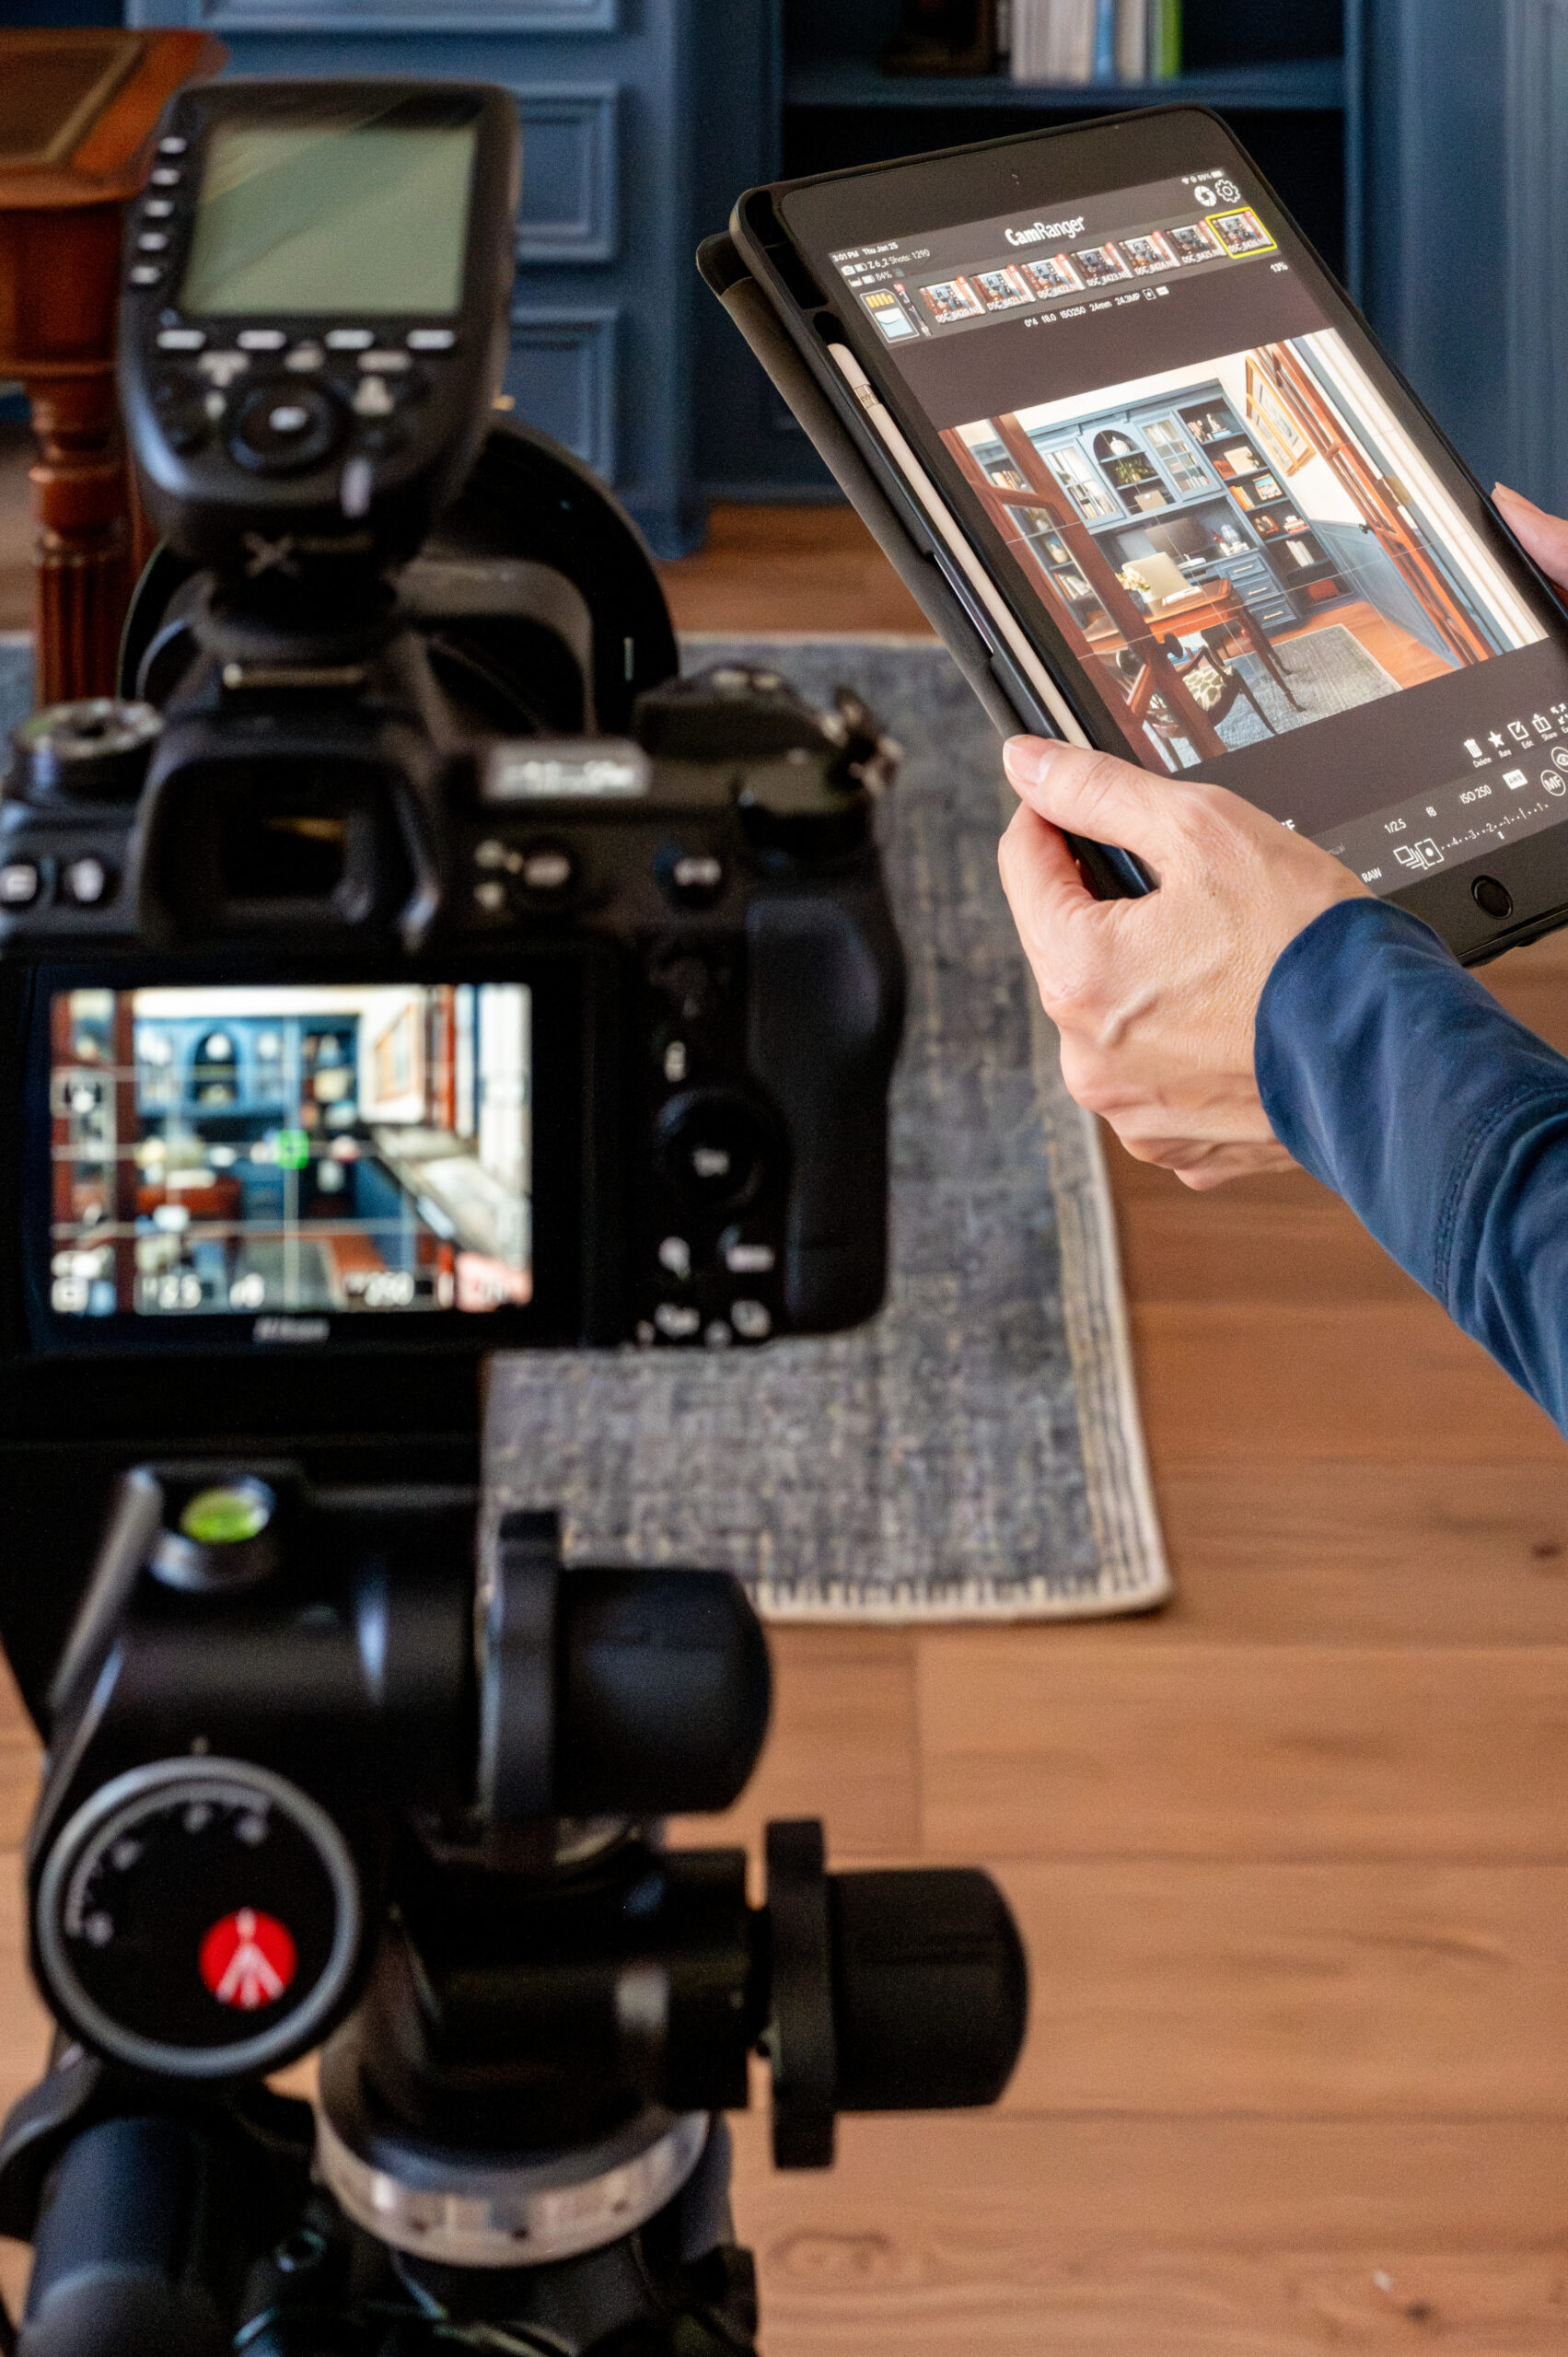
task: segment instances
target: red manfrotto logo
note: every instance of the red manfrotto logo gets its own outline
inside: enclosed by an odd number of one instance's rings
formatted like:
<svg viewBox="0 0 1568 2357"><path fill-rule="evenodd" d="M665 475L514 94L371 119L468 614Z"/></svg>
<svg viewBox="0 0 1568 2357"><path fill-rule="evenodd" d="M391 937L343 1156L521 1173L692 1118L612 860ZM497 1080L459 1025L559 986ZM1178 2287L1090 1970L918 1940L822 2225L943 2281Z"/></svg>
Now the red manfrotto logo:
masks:
<svg viewBox="0 0 1568 2357"><path fill-rule="evenodd" d="M245 1907L217 1921L204 1935L199 1953L199 1968L205 1987L220 2003L249 2012L271 2004L285 1993L295 1975L297 1958L295 1942L285 1923L266 1913Z"/></svg>

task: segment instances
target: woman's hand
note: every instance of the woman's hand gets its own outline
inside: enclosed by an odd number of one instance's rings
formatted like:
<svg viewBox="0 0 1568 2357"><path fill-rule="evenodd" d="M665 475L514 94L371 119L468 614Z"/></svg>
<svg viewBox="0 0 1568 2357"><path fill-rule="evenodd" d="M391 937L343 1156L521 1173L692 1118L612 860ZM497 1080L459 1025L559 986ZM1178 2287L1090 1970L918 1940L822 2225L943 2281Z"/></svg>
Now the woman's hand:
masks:
<svg viewBox="0 0 1568 2357"><path fill-rule="evenodd" d="M1247 1173L1289 1167L1290 1157L1271 1133L1254 1074L1254 1025L1262 988L1280 952L1315 917L1340 899L1369 896L1356 877L1326 853L1224 789L1149 774L1121 761L1037 738L1016 737L1005 746L1006 772L1022 803L1000 844L1001 877L1046 1010L1061 1032L1063 1079L1077 1102L1106 1119L1135 1158L1172 1168L1188 1187L1205 1190ZM1085 885L1063 833L1121 845L1135 853L1158 877L1159 889L1142 900L1098 901Z"/></svg>

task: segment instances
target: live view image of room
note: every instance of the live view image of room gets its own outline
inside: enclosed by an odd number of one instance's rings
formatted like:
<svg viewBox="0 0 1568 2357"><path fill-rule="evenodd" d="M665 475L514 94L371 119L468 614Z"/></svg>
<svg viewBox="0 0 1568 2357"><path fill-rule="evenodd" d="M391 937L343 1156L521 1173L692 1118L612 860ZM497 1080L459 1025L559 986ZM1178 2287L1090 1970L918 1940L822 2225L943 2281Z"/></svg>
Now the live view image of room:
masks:
<svg viewBox="0 0 1568 2357"><path fill-rule="evenodd" d="M1179 771L1540 640L1546 633L1337 333L1325 331L979 422L943 435L1008 540L1024 547L1073 649L1106 678L1130 710L1132 740L1145 764Z"/></svg>
<svg viewBox="0 0 1568 2357"><path fill-rule="evenodd" d="M495 1309L531 1297L529 993L524 986L487 985L75 990L51 1001L52 1201L51 1298L55 1313L71 1317Z"/></svg>

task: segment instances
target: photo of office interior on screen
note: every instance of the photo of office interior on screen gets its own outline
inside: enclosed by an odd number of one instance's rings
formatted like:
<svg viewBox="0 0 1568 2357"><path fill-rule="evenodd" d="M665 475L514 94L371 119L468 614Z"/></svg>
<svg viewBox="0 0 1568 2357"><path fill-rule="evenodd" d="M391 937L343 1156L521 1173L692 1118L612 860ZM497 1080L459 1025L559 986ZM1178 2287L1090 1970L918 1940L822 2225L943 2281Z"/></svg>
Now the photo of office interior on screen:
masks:
<svg viewBox="0 0 1568 2357"><path fill-rule="evenodd" d="M944 437L980 471L993 516L1041 575L1070 643L1112 681L1155 756L1174 772L1537 642L1545 634L1337 334L1329 330L951 429Z"/></svg>
<svg viewBox="0 0 1568 2357"><path fill-rule="evenodd" d="M521 984L80 989L54 994L51 1007L52 1309L69 1317L494 1309L531 1298L529 992Z"/></svg>

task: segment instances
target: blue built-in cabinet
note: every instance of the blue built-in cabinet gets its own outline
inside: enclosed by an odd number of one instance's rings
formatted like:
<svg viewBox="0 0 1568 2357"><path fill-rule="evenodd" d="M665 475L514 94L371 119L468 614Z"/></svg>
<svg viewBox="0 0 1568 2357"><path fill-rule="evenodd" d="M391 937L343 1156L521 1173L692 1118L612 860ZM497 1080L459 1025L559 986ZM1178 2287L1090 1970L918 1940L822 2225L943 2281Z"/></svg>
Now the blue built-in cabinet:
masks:
<svg viewBox="0 0 1568 2357"><path fill-rule="evenodd" d="M276 75L413 75L480 79L510 88L519 108L524 162L506 385L519 413L558 437L613 483L660 555L682 554L701 540L707 503L726 473L697 428L695 388L704 368L714 389L718 450L738 408L761 413L762 390L743 346L696 276L692 254L702 236L724 220L736 191L771 168L774 151L775 0L129 0L126 20L140 25L202 25L226 41L234 72Z"/></svg>

